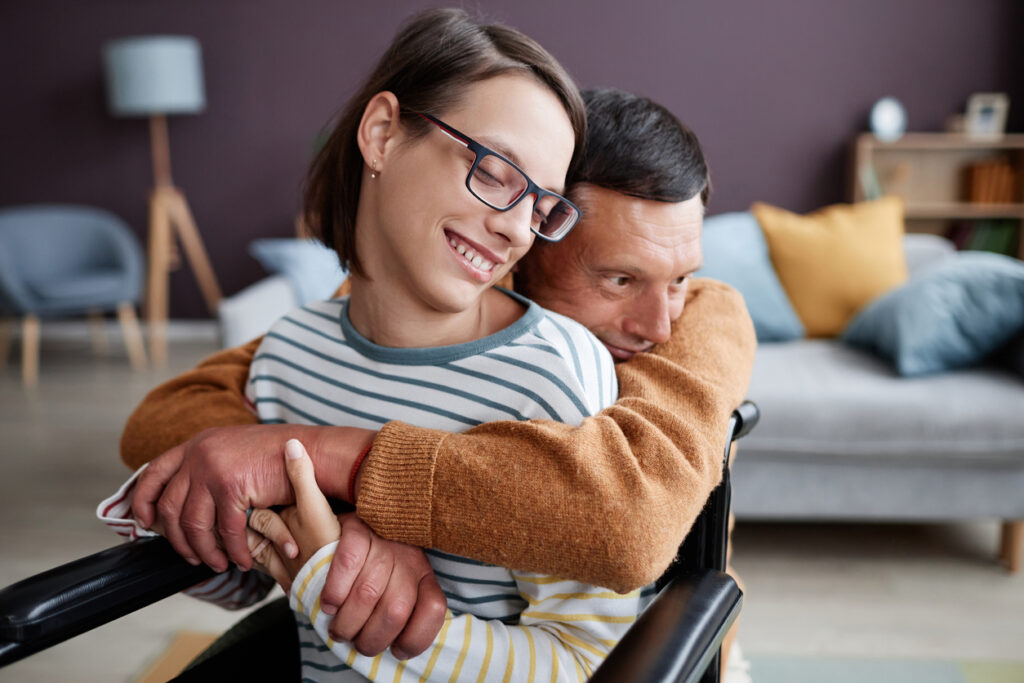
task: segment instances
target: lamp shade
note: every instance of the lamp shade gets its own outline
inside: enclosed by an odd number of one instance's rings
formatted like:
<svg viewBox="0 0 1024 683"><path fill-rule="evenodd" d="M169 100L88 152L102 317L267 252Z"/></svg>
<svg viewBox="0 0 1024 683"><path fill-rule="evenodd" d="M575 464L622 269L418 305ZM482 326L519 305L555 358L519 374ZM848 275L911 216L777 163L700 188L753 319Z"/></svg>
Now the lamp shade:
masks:
<svg viewBox="0 0 1024 683"><path fill-rule="evenodd" d="M159 114L198 113L206 107L200 44L195 38L186 36L148 36L123 38L108 42L103 49L107 85L108 103L111 113L117 116L144 116Z"/></svg>

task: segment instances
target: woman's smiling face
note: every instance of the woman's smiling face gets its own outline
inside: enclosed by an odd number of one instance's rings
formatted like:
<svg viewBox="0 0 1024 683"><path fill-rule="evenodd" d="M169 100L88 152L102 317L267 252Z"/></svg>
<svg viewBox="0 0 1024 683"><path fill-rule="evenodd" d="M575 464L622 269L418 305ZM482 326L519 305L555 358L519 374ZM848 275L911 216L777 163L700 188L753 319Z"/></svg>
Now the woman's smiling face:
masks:
<svg viewBox="0 0 1024 683"><path fill-rule="evenodd" d="M507 212L496 211L475 198L465 185L475 155L433 125L427 134L410 140L399 128L375 159L371 153L366 161L380 169L377 177L364 181L357 238L358 254L374 287L386 286L390 297L399 297L404 303L439 312L458 313L472 308L485 290L501 279L528 250L533 241L530 225L534 197L527 197ZM561 193L574 145L573 128L559 99L545 86L530 76L505 74L470 85L457 107L440 114L444 122L513 161L540 186Z"/></svg>

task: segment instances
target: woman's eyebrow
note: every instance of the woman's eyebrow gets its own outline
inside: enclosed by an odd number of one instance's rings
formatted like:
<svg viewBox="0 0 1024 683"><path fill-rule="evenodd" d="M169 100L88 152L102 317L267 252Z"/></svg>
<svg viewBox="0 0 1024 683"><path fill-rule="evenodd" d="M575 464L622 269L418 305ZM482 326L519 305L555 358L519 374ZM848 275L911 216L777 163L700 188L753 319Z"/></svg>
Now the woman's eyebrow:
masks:
<svg viewBox="0 0 1024 683"><path fill-rule="evenodd" d="M509 146L498 139L487 136L482 136L476 139L490 149L499 153L521 168L522 166L521 160Z"/></svg>
<svg viewBox="0 0 1024 683"><path fill-rule="evenodd" d="M521 169L523 168L523 164L521 160L511 148L500 140L486 135L475 138L477 142L500 154L505 157ZM565 190L564 186L557 188L550 187L537 183L543 188L548 191L562 194Z"/></svg>

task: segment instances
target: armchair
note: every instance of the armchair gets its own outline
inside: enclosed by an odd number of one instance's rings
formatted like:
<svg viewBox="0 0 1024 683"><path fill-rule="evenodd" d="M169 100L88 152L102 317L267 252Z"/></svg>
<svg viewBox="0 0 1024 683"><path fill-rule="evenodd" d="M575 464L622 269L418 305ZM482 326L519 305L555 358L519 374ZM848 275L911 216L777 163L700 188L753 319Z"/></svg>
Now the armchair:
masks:
<svg viewBox="0 0 1024 683"><path fill-rule="evenodd" d="M123 330L132 366L137 368L146 365L145 351L133 306L140 298L143 270L142 250L134 236L120 218L102 209L72 205L32 205L0 209L0 319L11 316L22 317L22 364L23 384L33 386L38 377L39 318L89 313L93 315L116 309ZM6 358L7 320L0 329L0 365Z"/></svg>
<svg viewBox="0 0 1024 683"><path fill-rule="evenodd" d="M595 683L665 683L677 681L717 683L720 678L719 646L738 614L743 596L734 580L724 573L728 535L728 519L731 496L728 461L733 442L746 434L756 425L760 414L755 404L746 401L732 414L725 443L722 482L709 499L674 562L658 582L659 595L590 678ZM193 567L177 555L164 538L150 538L119 545L28 578L0 590L0 668L171 595L213 576L213 571L204 566ZM207 672L240 671L207 661ZM259 610L271 610L273 603Z"/></svg>

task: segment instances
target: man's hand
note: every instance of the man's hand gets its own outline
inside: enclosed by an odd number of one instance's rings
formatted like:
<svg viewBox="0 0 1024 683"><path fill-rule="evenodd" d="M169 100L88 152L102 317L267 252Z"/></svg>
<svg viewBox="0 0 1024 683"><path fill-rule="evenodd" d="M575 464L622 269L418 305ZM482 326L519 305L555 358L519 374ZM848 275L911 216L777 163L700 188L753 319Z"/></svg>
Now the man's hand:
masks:
<svg viewBox="0 0 1024 683"><path fill-rule="evenodd" d="M292 489L285 474L283 454L284 443L295 431L290 425L249 425L209 429L155 459L139 477L132 503L133 514L147 529L159 520L161 530L178 553L193 565L203 561L217 571L227 570L228 558L219 546L221 542L232 560L243 569L251 569L252 562L245 534L247 507L290 503L293 499Z"/></svg>
<svg viewBox="0 0 1024 683"><path fill-rule="evenodd" d="M217 571L226 570L229 558L245 571L253 566L245 535L245 511L250 508L292 503L294 497L284 469L282 453L287 439L298 438L308 447L323 490L332 497L347 500L349 474L357 456L373 439L376 432L359 428L288 425L243 425L211 428L154 459L139 478L132 503L133 513L143 527L152 528L157 521L175 550L191 563L204 562Z"/></svg>
<svg viewBox="0 0 1024 683"><path fill-rule="evenodd" d="M329 629L333 638L352 642L361 655L374 656L390 646L393 655L399 659L407 659L421 653L435 640L443 625L447 607L446 600L423 550L417 547L383 539L362 522L354 512L339 516L342 532L321 597L321 609L328 614L336 613Z"/></svg>
<svg viewBox="0 0 1024 683"><path fill-rule="evenodd" d="M351 642L364 655L373 656L390 646L396 657L406 659L423 651L434 641L443 624L447 606L444 596L422 549L381 539L351 512L335 518L315 479L312 465L299 441L290 441L285 447L287 472L296 495L296 505L285 509L279 515L264 509L254 510L249 525L274 543L274 549L265 548L257 560L272 569L271 573L286 589L305 562L320 548L335 540L339 541L321 600L321 610L335 616L330 627L332 638ZM295 542L299 549L293 557L286 545ZM286 575L285 582L280 577L282 566Z"/></svg>

